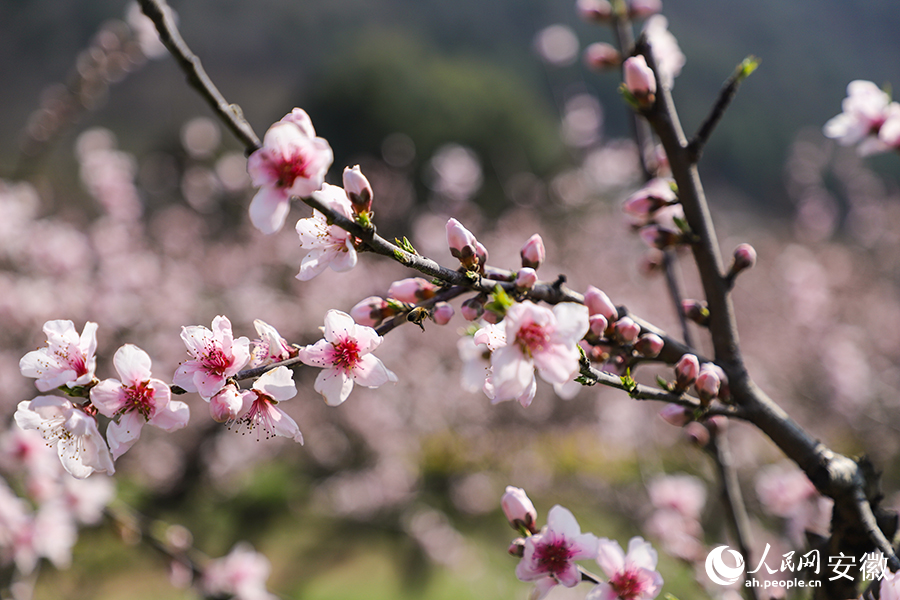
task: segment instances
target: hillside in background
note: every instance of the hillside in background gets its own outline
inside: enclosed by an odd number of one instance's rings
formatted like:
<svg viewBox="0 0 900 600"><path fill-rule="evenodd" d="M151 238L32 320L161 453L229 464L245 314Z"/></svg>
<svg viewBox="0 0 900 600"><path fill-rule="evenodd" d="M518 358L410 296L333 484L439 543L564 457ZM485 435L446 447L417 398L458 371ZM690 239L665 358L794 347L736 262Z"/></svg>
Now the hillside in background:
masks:
<svg viewBox="0 0 900 600"><path fill-rule="evenodd" d="M534 33L555 22L575 28L582 45L609 38L607 31L577 22L573 2L552 0L466 0L450 3L433 0L342 0L293 2L282 0L198 0L172 3L179 14L182 31L228 99L241 105L251 124L260 132L294 105L329 107L317 122L322 135L333 141L338 158L376 150L377 140L404 124L412 137L431 149L443 142L462 141L485 153L497 145L522 148L536 173L546 172L565 160L553 131L566 96L584 89L598 95L606 111L605 128L609 135L625 134L625 111L609 76L590 74L578 64L560 69L546 67L533 54ZM664 10L688 60L674 92L688 130L700 122L723 80L746 54L760 56L763 65L744 86L709 147L702 165L709 181L727 183L750 202L779 211L787 208L781 179L788 146L799 130L820 125L839 111L847 82L857 78L899 84L900 8L895 2L732 0L728 2L668 0ZM0 72L4 73L3 114L0 118L0 170L6 174L16 161L16 138L45 86L67 79L76 57L105 20L123 17L127 3L117 0L74 3L63 0L0 1ZM102 124L116 131L126 149L137 152L174 143L183 120L208 111L187 87L170 59L153 62L112 88L106 104L77 125ZM70 147L74 132L60 142Z"/></svg>

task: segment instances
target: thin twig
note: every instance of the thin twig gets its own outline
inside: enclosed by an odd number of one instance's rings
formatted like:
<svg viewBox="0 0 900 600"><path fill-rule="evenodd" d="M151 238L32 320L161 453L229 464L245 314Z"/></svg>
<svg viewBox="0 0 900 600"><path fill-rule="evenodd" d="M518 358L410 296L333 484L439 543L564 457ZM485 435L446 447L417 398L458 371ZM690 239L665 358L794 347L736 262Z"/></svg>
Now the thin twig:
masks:
<svg viewBox="0 0 900 600"><path fill-rule="evenodd" d="M164 0L139 0L143 12L154 22L162 42L173 56L186 76L189 84L199 92L223 122L227 125L243 144L248 155L260 147L260 140L244 117L239 105L228 103L204 70L200 60L190 49L182 38L172 17L171 10Z"/></svg>

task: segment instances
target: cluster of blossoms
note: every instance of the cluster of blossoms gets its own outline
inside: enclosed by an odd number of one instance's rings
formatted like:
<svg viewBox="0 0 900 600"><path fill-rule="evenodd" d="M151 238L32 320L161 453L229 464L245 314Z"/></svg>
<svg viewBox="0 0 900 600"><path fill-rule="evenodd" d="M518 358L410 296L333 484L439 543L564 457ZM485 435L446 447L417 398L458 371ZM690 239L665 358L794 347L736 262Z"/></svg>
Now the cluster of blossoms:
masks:
<svg viewBox="0 0 900 600"><path fill-rule="evenodd" d="M535 583L532 599L539 600L558 584L571 588L583 581L592 581L596 584L586 596L587 600L653 600L662 589L663 578L656 570L658 555L651 545L640 537L634 537L629 542L626 553L616 541L582 532L573 514L567 508L557 505L549 510L546 526L537 530L537 513L532 502L521 488L508 486L501 500L501 506L511 526L524 536L513 541L509 549L510 554L521 558L516 570L517 577L522 581ZM574 561L594 559L605 575L606 579L586 572Z"/></svg>
<svg viewBox="0 0 900 600"><path fill-rule="evenodd" d="M854 80L847 85L847 96L842 103L842 112L828 121L822 129L827 137L835 139L842 145L856 145L860 155L869 155L884 152L900 150L900 103L893 101L888 93L872 82L863 80Z"/></svg>

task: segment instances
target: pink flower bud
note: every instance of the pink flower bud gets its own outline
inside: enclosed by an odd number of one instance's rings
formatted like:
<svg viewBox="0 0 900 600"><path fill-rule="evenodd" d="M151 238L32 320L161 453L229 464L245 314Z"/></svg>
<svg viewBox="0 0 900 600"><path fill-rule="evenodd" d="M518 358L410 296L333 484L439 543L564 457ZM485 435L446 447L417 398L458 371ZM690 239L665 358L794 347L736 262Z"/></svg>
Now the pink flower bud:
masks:
<svg viewBox="0 0 900 600"><path fill-rule="evenodd" d="M684 354L675 366L676 382L676 388L683 391L693 384L698 376L700 367L698 358L692 354Z"/></svg>
<svg viewBox="0 0 900 600"><path fill-rule="evenodd" d="M589 286L585 292L584 297L584 301L589 310L589 315L599 314L603 315L609 322L617 320L618 316L617 310L609 298L604 292L593 286Z"/></svg>
<svg viewBox="0 0 900 600"><path fill-rule="evenodd" d="M755 265L757 258L757 254L755 250L750 244L742 243L736 247L733 254L734 260L733 264L731 268L731 272L734 276L744 270L751 268Z"/></svg>
<svg viewBox="0 0 900 600"><path fill-rule="evenodd" d="M628 317L621 317L615 324L615 331L617 335L622 342L628 344L633 343L637 340L641 330L640 326L636 324L633 320Z"/></svg>
<svg viewBox="0 0 900 600"><path fill-rule="evenodd" d="M605 23L611 20L613 13L613 8L608 0L578 0L577 5L577 11L580 17L588 22L601 23Z"/></svg>
<svg viewBox="0 0 900 600"><path fill-rule="evenodd" d="M243 403L243 399L234 385L229 384L211 398L209 402L209 408L210 414L214 421L221 423L236 419L240 414Z"/></svg>
<svg viewBox="0 0 900 600"><path fill-rule="evenodd" d="M584 55L584 61L587 66L594 70L601 71L617 66L621 64L622 58L621 54L613 45L606 43L599 42L590 44L585 50Z"/></svg>
<svg viewBox="0 0 900 600"><path fill-rule="evenodd" d="M697 300L689 299L682 300L682 307L685 317L697 324L704 327L709 326L709 312L705 304Z"/></svg>
<svg viewBox="0 0 900 600"><path fill-rule="evenodd" d="M502 316L495 312L491 310L485 310L482 316L483 320L488 323L493 324L497 324L502 320Z"/></svg>
<svg viewBox="0 0 900 600"><path fill-rule="evenodd" d="M452 305L446 302L437 302L432 309L432 320L438 325L445 325L450 321L454 314L454 310Z"/></svg>
<svg viewBox="0 0 900 600"><path fill-rule="evenodd" d="M518 271L515 283L516 287L523 290L528 290L532 289L537 281L537 274L533 268L524 267Z"/></svg>
<svg viewBox="0 0 900 600"><path fill-rule="evenodd" d="M640 337L635 344L635 350L646 358L653 358L659 355L664 346L664 341L658 335L651 333L647 333Z"/></svg>
<svg viewBox="0 0 900 600"><path fill-rule="evenodd" d="M681 241L682 237L679 233L655 224L651 224L641 228L639 232L640 237L650 248L665 249L675 245Z"/></svg>
<svg viewBox="0 0 900 600"><path fill-rule="evenodd" d="M386 318L395 314L386 301L380 297L376 296L372 296L362 300L351 309L350 315L357 324L372 327L376 327Z"/></svg>
<svg viewBox="0 0 900 600"><path fill-rule="evenodd" d="M479 265L479 261L477 254L479 244L473 234L454 218L450 218L446 225L447 239L450 250L453 257L458 259L468 270L472 270Z"/></svg>
<svg viewBox="0 0 900 600"><path fill-rule="evenodd" d="M627 198L622 209L629 215L645 220L654 212L677 201L677 195L672 188L670 179L654 178L637 191Z"/></svg>
<svg viewBox="0 0 900 600"><path fill-rule="evenodd" d="M373 192L370 184L366 177L362 174L359 165L355 165L353 168L345 167L343 174L343 183L344 189L356 213L367 213L371 211L371 206L373 198Z"/></svg>
<svg viewBox="0 0 900 600"><path fill-rule="evenodd" d="M464 301L461 306L461 313L464 319L468 321L474 321L481 317L484 313L484 298L477 296L476 297L470 298Z"/></svg>
<svg viewBox="0 0 900 600"><path fill-rule="evenodd" d="M693 416L691 411L684 407L676 404L667 404L664 408L659 411L659 416L668 423L677 427L682 427L691 421Z"/></svg>
<svg viewBox="0 0 900 600"><path fill-rule="evenodd" d="M638 55L626 59L624 63L624 73L625 85L627 89L637 100L642 107L648 107L655 101L656 83L654 74L647 64L646 59L642 56Z"/></svg>
<svg viewBox="0 0 900 600"><path fill-rule="evenodd" d="M538 269L545 259L546 253L543 241L539 234L533 234L526 242L520 252L523 267L529 267L533 269Z"/></svg>
<svg viewBox="0 0 900 600"><path fill-rule="evenodd" d="M707 404L716 397L719 393L721 381L716 370L710 367L710 363L705 363L701 367L694 385L702 403Z"/></svg>
<svg viewBox="0 0 900 600"><path fill-rule="evenodd" d="M419 277L414 277L393 282L389 288L388 293L388 297L403 302L414 304L434 297L439 287L429 281Z"/></svg>
<svg viewBox="0 0 900 600"><path fill-rule="evenodd" d="M696 421L692 421L686 425L683 430L689 441L701 447L706 447L710 440L710 432L703 424Z"/></svg>
<svg viewBox="0 0 900 600"><path fill-rule="evenodd" d="M525 539L520 537L512 540L508 549L508 553L513 556L520 558L524 556L525 546Z"/></svg>
<svg viewBox="0 0 900 600"><path fill-rule="evenodd" d="M535 525L537 516L536 510L532 502L521 488L511 486L507 486L505 492L501 498L501 507L508 521L513 528L518 530L522 526L533 533L536 531Z"/></svg>
<svg viewBox="0 0 900 600"><path fill-rule="evenodd" d="M595 335L600 338L604 337L606 329L607 329L609 324L607 318L600 314L596 314L589 317L589 321L590 331Z"/></svg>
<svg viewBox="0 0 900 600"><path fill-rule="evenodd" d="M662 11L662 4L661 0L630 0L628 4L628 13L630 18L635 19L643 19L658 13Z"/></svg>

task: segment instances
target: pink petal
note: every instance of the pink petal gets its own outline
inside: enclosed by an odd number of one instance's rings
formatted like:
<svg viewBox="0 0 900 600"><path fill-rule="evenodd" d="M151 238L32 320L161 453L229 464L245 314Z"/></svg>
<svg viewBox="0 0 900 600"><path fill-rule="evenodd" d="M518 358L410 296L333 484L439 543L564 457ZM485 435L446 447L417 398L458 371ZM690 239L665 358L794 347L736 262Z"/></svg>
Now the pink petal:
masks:
<svg viewBox="0 0 900 600"><path fill-rule="evenodd" d="M324 339L333 343L351 337L356 331L357 326L350 315L338 310L331 309L326 314L324 321Z"/></svg>
<svg viewBox="0 0 900 600"><path fill-rule="evenodd" d="M564 343L574 344L584 337L589 328L589 312L586 306L570 302L564 302L556 305L552 310L556 318L556 330L553 339L558 340Z"/></svg>
<svg viewBox="0 0 900 600"><path fill-rule="evenodd" d="M350 238L347 238L344 244L344 247L336 250L335 255L330 264L331 268L336 272L345 272L354 268L357 263L357 253L353 246Z"/></svg>
<svg viewBox="0 0 900 600"><path fill-rule="evenodd" d="M220 390L225 386L225 377L200 369L193 374L193 384L197 391L203 399L208 399L215 395Z"/></svg>
<svg viewBox="0 0 900 600"><path fill-rule="evenodd" d="M561 344L552 344L541 352L536 352L533 357L534 364L542 378L550 384L563 384L573 379L579 368L579 354L574 346L568 347Z"/></svg>
<svg viewBox="0 0 900 600"><path fill-rule="evenodd" d="M274 406L269 405L269 423L273 432L277 435L291 439L296 442L303 444L303 437L296 422L282 410Z"/></svg>
<svg viewBox="0 0 900 600"><path fill-rule="evenodd" d="M107 438L112 456L113 460L117 460L124 453L139 439L142 427L146 422L145 418L138 412L132 411L122 415L118 423L114 422L110 423L107 430Z"/></svg>
<svg viewBox="0 0 900 600"><path fill-rule="evenodd" d="M328 267L332 259L333 251L329 248L316 248L307 253L302 260L300 270L296 276L299 281L308 281L320 274Z"/></svg>
<svg viewBox="0 0 900 600"><path fill-rule="evenodd" d="M327 404L331 406L338 406L346 400L353 388L353 380L345 374L342 370L330 368L320 372L316 379L314 386L315 391L323 395Z"/></svg>
<svg viewBox="0 0 900 600"><path fill-rule="evenodd" d="M124 385L132 386L151 378L151 360L145 351L132 344L125 344L118 349L114 356L114 365Z"/></svg>
<svg viewBox="0 0 900 600"><path fill-rule="evenodd" d="M521 350L517 345L501 347L493 353L491 358L492 370L491 379L494 391L495 400L500 401L517 398L527 391L533 379L533 364L531 360L524 356Z"/></svg>
<svg viewBox="0 0 900 600"><path fill-rule="evenodd" d="M303 363L312 366L322 368L327 368L331 367L334 361L334 345L326 339L322 339L312 345L306 346L300 350L298 356Z"/></svg>
<svg viewBox="0 0 900 600"><path fill-rule="evenodd" d="M255 381L252 388L257 390L279 402L293 398L297 393L297 388L292 376L292 372L286 367L280 366L265 373Z"/></svg>
<svg viewBox="0 0 900 600"><path fill-rule="evenodd" d="M250 222L264 234L269 235L279 231L283 226L290 209L290 203L289 196L281 189L273 187L262 187L255 195L252 200L249 209Z"/></svg>
<svg viewBox="0 0 900 600"><path fill-rule="evenodd" d="M198 371L199 365L196 361L190 360L180 364L173 376L173 384L183 389L188 392L197 392L197 388L194 382L194 374Z"/></svg>
<svg viewBox="0 0 900 600"><path fill-rule="evenodd" d="M574 538L581 535L580 527L571 511L559 505L554 505L548 514L547 525L548 529L555 534L563 536L567 538Z"/></svg>
<svg viewBox="0 0 900 600"><path fill-rule="evenodd" d="M190 414L188 405L180 401L169 401L163 409L157 412L148 422L150 424L168 432L174 431L185 427L188 423Z"/></svg>
<svg viewBox="0 0 900 600"><path fill-rule="evenodd" d="M601 582L589 591L584 600L617 600L617 594L607 582Z"/></svg>
<svg viewBox="0 0 900 600"><path fill-rule="evenodd" d="M107 417L111 417L124 406L127 399L125 391L122 385L118 380L112 379L108 379L100 382L90 390L90 396L91 402L98 410L102 414Z"/></svg>
<svg viewBox="0 0 900 600"><path fill-rule="evenodd" d="M214 342L213 333L205 327L201 326L182 326L181 337L189 353L194 357L198 358L204 354L207 347Z"/></svg>
<svg viewBox="0 0 900 600"><path fill-rule="evenodd" d="M370 354L362 356L357 364L352 370L350 374L354 382L360 385L371 388L376 388L388 382L397 382L397 376L391 371L385 367L381 360Z"/></svg>
<svg viewBox="0 0 900 600"><path fill-rule="evenodd" d="M625 555L619 543L602 537L599 541L599 547L596 560L598 564L609 578L625 569Z"/></svg>
<svg viewBox="0 0 900 600"><path fill-rule="evenodd" d="M649 542L645 541L642 537L636 536L629 541L626 559L629 564L651 571L654 571L657 565L658 559L657 553Z"/></svg>

